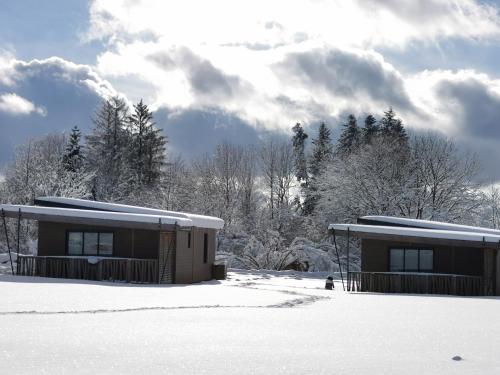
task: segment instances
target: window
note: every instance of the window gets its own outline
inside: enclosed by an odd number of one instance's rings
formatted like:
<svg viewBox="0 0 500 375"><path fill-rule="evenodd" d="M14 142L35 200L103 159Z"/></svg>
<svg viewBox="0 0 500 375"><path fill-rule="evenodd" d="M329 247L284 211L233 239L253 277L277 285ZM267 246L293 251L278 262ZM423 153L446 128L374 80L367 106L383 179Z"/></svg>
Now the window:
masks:
<svg viewBox="0 0 500 375"><path fill-rule="evenodd" d="M81 255L82 253L83 241L83 233L81 232L69 232L68 235L67 240L68 244L67 242L68 255Z"/></svg>
<svg viewBox="0 0 500 375"><path fill-rule="evenodd" d="M99 233L99 244L98 249L99 255L107 255L111 256L113 253L113 233Z"/></svg>
<svg viewBox="0 0 500 375"><path fill-rule="evenodd" d="M98 233L94 233L86 232L84 233L83 254L86 255L98 255Z"/></svg>
<svg viewBox="0 0 500 375"><path fill-rule="evenodd" d="M390 266L389 268L390 272L433 272L433 250L427 249L408 249L392 248L390 252L389 260Z"/></svg>
<svg viewBox="0 0 500 375"><path fill-rule="evenodd" d="M391 249L390 252L390 272L399 272L404 271L404 249Z"/></svg>
<svg viewBox="0 0 500 375"><path fill-rule="evenodd" d="M207 263L208 259L208 234L206 233L204 233L203 258L204 263Z"/></svg>
<svg viewBox="0 0 500 375"><path fill-rule="evenodd" d="M188 232L187 243L187 248L191 248L191 232Z"/></svg>
<svg viewBox="0 0 500 375"><path fill-rule="evenodd" d="M67 235L67 255L101 256L112 256L114 248L114 234L111 232L83 232L69 231Z"/></svg>

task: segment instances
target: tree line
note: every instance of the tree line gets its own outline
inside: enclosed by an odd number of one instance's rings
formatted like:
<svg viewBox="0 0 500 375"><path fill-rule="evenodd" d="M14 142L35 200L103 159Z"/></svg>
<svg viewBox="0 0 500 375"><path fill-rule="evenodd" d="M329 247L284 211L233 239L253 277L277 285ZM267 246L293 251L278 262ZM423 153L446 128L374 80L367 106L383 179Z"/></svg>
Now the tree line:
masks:
<svg viewBox="0 0 500 375"><path fill-rule="evenodd" d="M495 188L485 193L476 182L479 166L474 156L459 149L452 140L433 133L409 135L402 121L391 108L378 117L371 113L361 119L353 114L347 116L335 140L327 124L322 123L311 138L300 122L291 127L289 139L266 139L257 144L245 146L222 142L210 153L189 161L167 153L167 138L154 121L154 114L142 100L131 108L120 98L111 98L101 103L92 117L92 130L84 136L76 126L69 135L52 134L40 139L32 140L17 149L12 163L7 166L4 181L0 183L0 198L2 202L29 204L38 196L51 195L100 200L218 216L224 219L226 225L219 235L218 258L224 258L232 267L282 269L291 267L307 270L333 270L337 267L333 249L325 230L330 222L354 222L358 216L377 214L485 225L497 227L499 223L500 194ZM25 222L22 233L22 239L26 252L36 235L36 227ZM355 256L351 258L355 267L360 260Z"/></svg>

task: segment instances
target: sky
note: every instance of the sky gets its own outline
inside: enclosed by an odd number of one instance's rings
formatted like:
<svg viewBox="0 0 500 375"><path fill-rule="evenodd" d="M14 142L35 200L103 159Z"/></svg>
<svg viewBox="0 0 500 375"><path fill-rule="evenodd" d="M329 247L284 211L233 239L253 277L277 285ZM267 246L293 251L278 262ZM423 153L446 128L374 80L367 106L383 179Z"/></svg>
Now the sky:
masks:
<svg viewBox="0 0 500 375"><path fill-rule="evenodd" d="M336 135L349 112L355 114L361 123L365 115L371 112L378 118L391 106L411 132L436 131L454 139L461 150L477 154L483 167L481 178L486 182L500 181L500 124L500 1L456 0L297 0L290 2L279 0L215 0L210 2L201 0L110 0L76 1L0 0L0 166L11 160L16 146L51 132L69 131L75 124L87 133L91 127L91 117L101 100L113 95L120 95L131 105L142 99L154 110L156 122L169 138L169 152L190 158L210 151L216 143L225 140L241 144L253 143L268 136L288 137L294 123L301 122L312 137L319 123L324 121Z"/></svg>

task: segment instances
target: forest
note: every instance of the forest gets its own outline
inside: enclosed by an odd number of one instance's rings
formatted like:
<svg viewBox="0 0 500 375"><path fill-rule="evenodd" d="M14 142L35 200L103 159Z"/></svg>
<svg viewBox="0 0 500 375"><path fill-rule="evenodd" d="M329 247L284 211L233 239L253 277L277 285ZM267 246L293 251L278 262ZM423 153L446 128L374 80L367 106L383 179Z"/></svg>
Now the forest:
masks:
<svg viewBox="0 0 500 375"><path fill-rule="evenodd" d="M168 136L155 123L153 113L142 100L131 108L119 97L103 100L92 116L92 130L85 135L75 126L69 133L52 133L18 147L0 182L0 203L31 204L37 196L59 196L106 201L217 216L225 220L225 226L218 236L218 258L237 268L282 270L292 268L308 271L332 271L337 269L337 259L327 228L329 223L355 222L357 217L365 215L389 215L485 226L496 228L500 226L500 190L493 185L479 182L480 165L474 155L458 147L453 140L437 133L410 133L395 112L390 108L380 114L347 115L335 140L329 126L323 122L316 128L299 123L291 124L288 137L263 139L257 144L243 146L222 141L208 154L189 161L168 152ZM21 252L28 253L35 249L36 223L23 221L20 233ZM359 267L359 251L350 256L353 268ZM343 251L345 244L340 238L341 263L346 261ZM15 237L14 222L9 221L10 231ZM5 246L4 235L0 234L0 246ZM314 134L307 134L305 129L315 129Z"/></svg>

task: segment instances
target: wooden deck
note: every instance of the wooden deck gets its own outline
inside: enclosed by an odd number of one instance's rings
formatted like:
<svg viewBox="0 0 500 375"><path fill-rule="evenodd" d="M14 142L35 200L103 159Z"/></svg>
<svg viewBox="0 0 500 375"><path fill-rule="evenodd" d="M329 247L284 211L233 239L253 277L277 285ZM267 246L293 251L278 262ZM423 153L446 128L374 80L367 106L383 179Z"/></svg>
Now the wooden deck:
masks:
<svg viewBox="0 0 500 375"><path fill-rule="evenodd" d="M118 258L96 258L97 262L94 264L90 263L88 258L80 257L51 257L19 255L17 262L17 275L75 279L79 279L103 281L116 281L138 283L158 283L158 261L154 259Z"/></svg>
<svg viewBox="0 0 500 375"><path fill-rule="evenodd" d="M458 295L463 296L480 296L486 294L482 277L475 276L437 274L401 273L378 272L349 272L347 276L347 290L358 292L395 293L430 294Z"/></svg>

